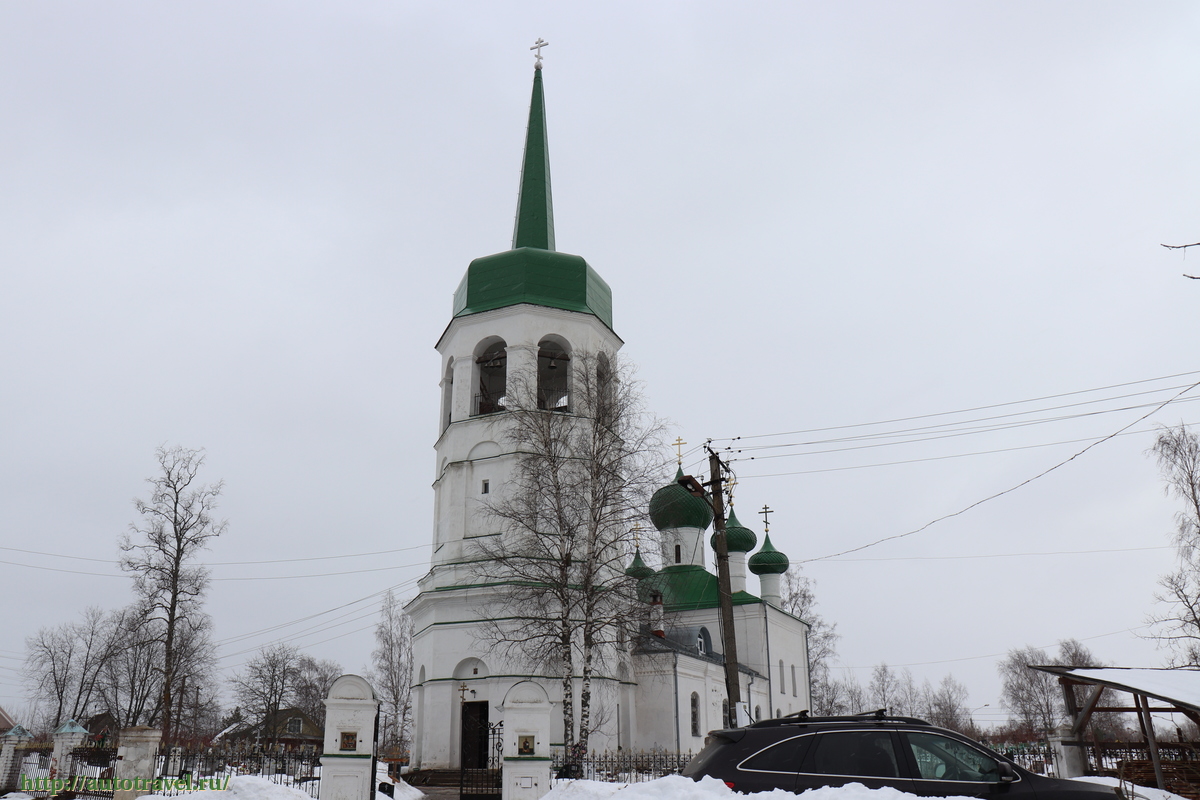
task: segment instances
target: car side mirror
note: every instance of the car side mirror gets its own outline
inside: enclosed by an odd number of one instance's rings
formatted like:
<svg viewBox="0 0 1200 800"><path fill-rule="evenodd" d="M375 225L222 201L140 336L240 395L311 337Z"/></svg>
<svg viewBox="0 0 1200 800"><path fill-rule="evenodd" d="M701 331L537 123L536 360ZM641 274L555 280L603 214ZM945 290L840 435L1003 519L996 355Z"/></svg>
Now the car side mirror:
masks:
<svg viewBox="0 0 1200 800"><path fill-rule="evenodd" d="M998 762L999 774L999 783L1011 783L1015 781L1017 777L1012 765L1006 762Z"/></svg>

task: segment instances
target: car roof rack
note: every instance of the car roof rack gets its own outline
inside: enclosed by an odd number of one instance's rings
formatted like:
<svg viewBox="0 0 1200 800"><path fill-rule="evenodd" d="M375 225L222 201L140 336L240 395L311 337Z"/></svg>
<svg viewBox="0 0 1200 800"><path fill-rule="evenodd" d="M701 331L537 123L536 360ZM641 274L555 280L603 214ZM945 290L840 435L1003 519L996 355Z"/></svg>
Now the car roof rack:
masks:
<svg viewBox="0 0 1200 800"><path fill-rule="evenodd" d="M841 722L868 723L881 722L900 723L930 726L929 722L913 717L888 715L886 709L879 709L871 712L865 712L854 715L830 716L810 716L807 710L798 712L777 718L759 721L751 725L752 728L773 727L788 725L803 725L813 723L836 723Z"/></svg>

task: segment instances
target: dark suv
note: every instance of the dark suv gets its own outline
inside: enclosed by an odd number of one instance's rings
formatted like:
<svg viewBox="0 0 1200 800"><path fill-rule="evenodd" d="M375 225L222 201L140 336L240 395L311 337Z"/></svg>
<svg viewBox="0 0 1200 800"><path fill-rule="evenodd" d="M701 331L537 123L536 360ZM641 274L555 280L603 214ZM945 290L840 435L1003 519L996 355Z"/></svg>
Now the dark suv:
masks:
<svg viewBox="0 0 1200 800"><path fill-rule="evenodd" d="M681 774L697 780L706 775L722 780L735 791L744 793L782 789L798 793L811 788L859 783L869 788L891 787L917 795L941 797L959 796L1021 800L1115 800L1116 789L1088 782L1047 778L1030 772L964 736L917 719L874 714L845 717L794 716L760 722L748 727L710 732L702 751L688 763Z"/></svg>

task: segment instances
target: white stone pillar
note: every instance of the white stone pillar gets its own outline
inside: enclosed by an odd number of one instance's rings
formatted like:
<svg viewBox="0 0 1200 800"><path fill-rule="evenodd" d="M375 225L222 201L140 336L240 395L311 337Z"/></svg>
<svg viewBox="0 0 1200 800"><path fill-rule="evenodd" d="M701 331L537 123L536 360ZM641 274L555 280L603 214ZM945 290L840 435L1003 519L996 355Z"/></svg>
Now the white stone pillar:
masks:
<svg viewBox="0 0 1200 800"><path fill-rule="evenodd" d="M323 702L326 707L321 785L322 800L373 800L375 792L373 767L375 723L379 704L369 683L359 676L347 674L336 679L330 688L329 695Z"/></svg>
<svg viewBox="0 0 1200 800"><path fill-rule="evenodd" d="M537 344L510 344L506 347L507 359L506 389L508 409L521 408L537 408Z"/></svg>
<svg viewBox="0 0 1200 800"><path fill-rule="evenodd" d="M532 681L523 681L513 685L503 700L504 726L502 788L502 800L538 800L551 789L551 757L550 752L552 707L545 689Z"/></svg>
<svg viewBox="0 0 1200 800"><path fill-rule="evenodd" d="M1048 738L1053 752L1056 777L1061 778L1074 778L1084 776L1086 772L1087 761L1082 744L1072 733L1072 728L1068 723L1057 728Z"/></svg>
<svg viewBox="0 0 1200 800"><path fill-rule="evenodd" d="M18 724L0 738L0 795L20 790L18 784L22 752L19 756L17 748L20 743L31 740L33 736Z"/></svg>
<svg viewBox="0 0 1200 800"><path fill-rule="evenodd" d="M114 777L115 785L114 800L131 800L151 793L150 786L156 774L158 744L161 739L161 729L140 726L122 729L119 735L117 757L114 767ZM130 785L129 789L119 788Z"/></svg>
<svg viewBox="0 0 1200 800"><path fill-rule="evenodd" d="M81 745L88 735L88 731L80 726L72 719L61 725L53 734L53 750L51 759L49 777L53 778L58 777L68 778L72 775L74 761L70 756L70 752Z"/></svg>

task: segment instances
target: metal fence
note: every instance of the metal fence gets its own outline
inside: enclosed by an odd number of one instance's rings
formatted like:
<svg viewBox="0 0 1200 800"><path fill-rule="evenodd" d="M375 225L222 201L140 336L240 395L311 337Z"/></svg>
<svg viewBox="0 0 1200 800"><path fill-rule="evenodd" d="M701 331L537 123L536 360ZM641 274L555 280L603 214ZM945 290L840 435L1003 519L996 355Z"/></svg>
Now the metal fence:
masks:
<svg viewBox="0 0 1200 800"><path fill-rule="evenodd" d="M642 752L620 751L588 754L570 764L561 749L552 753L555 780L579 778L607 782L635 783L649 781L668 775L680 773L694 755L690 752L686 753L658 751L646 751Z"/></svg>
<svg viewBox="0 0 1200 800"><path fill-rule="evenodd" d="M297 753L250 753L207 751L206 752L172 750L160 751L157 763L156 777L162 779L162 789L155 788L154 793L169 796L177 796L199 788L203 779L205 787L223 788L233 776L253 776L303 791L313 798L319 798L320 776L319 756L315 754Z"/></svg>

